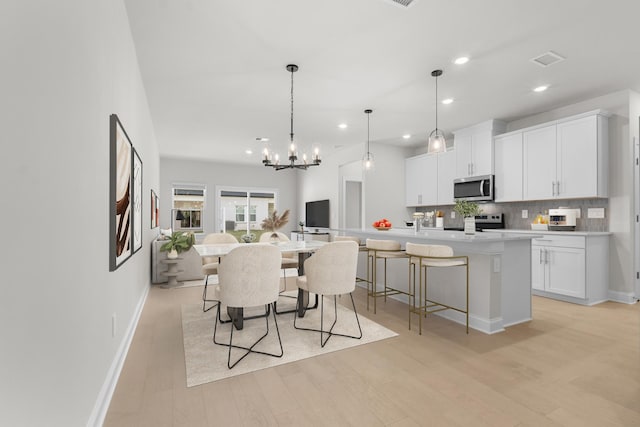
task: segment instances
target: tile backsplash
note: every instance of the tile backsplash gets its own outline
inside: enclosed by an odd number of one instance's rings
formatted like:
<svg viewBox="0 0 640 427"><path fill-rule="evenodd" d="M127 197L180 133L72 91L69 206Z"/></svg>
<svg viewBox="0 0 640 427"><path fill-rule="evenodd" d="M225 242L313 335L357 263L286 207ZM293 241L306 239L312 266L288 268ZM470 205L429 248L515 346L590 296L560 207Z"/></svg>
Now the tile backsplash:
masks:
<svg viewBox="0 0 640 427"><path fill-rule="evenodd" d="M549 209L564 207L581 210L581 217L576 220L576 231L583 231L600 232L609 230L608 211L608 199L567 199L561 200L528 201L505 203L481 203L480 207L485 214L504 213L505 227L509 229L530 229L530 225L538 214L548 214ZM463 219L458 217L451 219L452 205L444 206L421 207L417 208L407 208L407 218L410 219L413 212L421 212L439 210L444 211L444 226L449 227L463 227ZM588 208L604 208L606 218L587 218ZM522 210L528 210L528 218L522 218Z"/></svg>

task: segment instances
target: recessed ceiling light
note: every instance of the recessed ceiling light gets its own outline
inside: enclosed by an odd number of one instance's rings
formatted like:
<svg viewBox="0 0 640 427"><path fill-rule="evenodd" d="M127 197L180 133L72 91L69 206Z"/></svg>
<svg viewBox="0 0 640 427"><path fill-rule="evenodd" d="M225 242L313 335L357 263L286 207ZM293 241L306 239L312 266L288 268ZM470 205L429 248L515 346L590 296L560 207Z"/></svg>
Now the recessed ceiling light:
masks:
<svg viewBox="0 0 640 427"><path fill-rule="evenodd" d="M256 141L263 142L268 142L269 140L269 138L261 137L256 137Z"/></svg>
<svg viewBox="0 0 640 427"><path fill-rule="evenodd" d="M342 123L337 126L341 129L346 129L348 127L346 123Z"/></svg>
<svg viewBox="0 0 640 427"><path fill-rule="evenodd" d="M251 155L253 153L251 149L246 149L245 152L247 155Z"/></svg>
<svg viewBox="0 0 640 427"><path fill-rule="evenodd" d="M449 98L442 100L442 104L443 104L447 105L452 103L454 101L453 98Z"/></svg>
<svg viewBox="0 0 640 427"><path fill-rule="evenodd" d="M469 58L465 56L463 56L455 59L454 62L456 65L462 65L468 62L469 60Z"/></svg>
<svg viewBox="0 0 640 427"><path fill-rule="evenodd" d="M533 89L534 92L543 92L547 90L549 86L547 85L542 85Z"/></svg>
<svg viewBox="0 0 640 427"><path fill-rule="evenodd" d="M401 137L404 139L410 139L412 135L410 134L405 134Z"/></svg>

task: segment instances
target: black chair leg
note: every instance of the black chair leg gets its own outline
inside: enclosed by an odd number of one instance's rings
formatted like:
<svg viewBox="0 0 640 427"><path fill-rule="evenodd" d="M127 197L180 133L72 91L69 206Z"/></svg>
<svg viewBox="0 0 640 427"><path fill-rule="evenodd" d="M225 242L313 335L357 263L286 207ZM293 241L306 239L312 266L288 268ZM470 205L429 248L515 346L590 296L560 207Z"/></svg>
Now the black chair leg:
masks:
<svg viewBox="0 0 640 427"><path fill-rule="evenodd" d="M333 335L338 336L356 339L361 339L363 335L352 293L349 293L351 300L355 317L359 331L359 335L351 335L336 333L332 331L337 322L337 299L335 294L334 297L334 320L328 331L324 331L324 315L323 306L324 296L322 296L321 307L321 312L320 329L298 327L296 321L298 316L294 315L294 329L303 330L316 332L320 332L320 341L322 349ZM326 333L326 339L323 339Z"/></svg>
<svg viewBox="0 0 640 427"><path fill-rule="evenodd" d="M219 302L216 300L210 300L206 299L208 283L208 279L209 275L208 274L205 278L205 283L203 293L203 312L206 312L217 306ZM207 308L206 307L206 303L209 302L214 302L214 303L211 307Z"/></svg>
<svg viewBox="0 0 640 427"><path fill-rule="evenodd" d="M283 348L275 311L273 309L273 316L280 349L280 354L254 350L254 347L260 343L269 333L269 314L271 310L270 304L265 306L265 310L266 332L256 341L249 347L246 347L233 344L233 332L235 327L233 323L231 325L230 339L228 344L219 342L216 339L218 321L220 318L220 304L218 304L218 311L214 327L213 342L218 345L226 346L229 348L227 365L230 370L235 366L250 353L254 353L266 355L279 358L283 356ZM238 359L231 364L231 352L232 348L245 350L244 354Z"/></svg>

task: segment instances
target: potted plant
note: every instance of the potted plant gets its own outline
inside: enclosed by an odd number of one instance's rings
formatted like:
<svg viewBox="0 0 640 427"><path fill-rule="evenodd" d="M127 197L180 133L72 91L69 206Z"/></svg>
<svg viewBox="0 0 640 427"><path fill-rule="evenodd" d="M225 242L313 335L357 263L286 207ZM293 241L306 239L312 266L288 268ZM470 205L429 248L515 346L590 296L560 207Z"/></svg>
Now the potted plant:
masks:
<svg viewBox="0 0 640 427"><path fill-rule="evenodd" d="M267 218L262 220L261 226L263 230L271 231L271 240L276 241L278 240L278 235L276 231L285 225L286 225L289 219L289 215L290 211L287 208L280 217L275 209Z"/></svg>
<svg viewBox="0 0 640 427"><path fill-rule="evenodd" d="M475 202L463 200L457 200L454 209L456 213L464 218L464 230L465 234L475 234L475 216L479 215L482 211L477 203Z"/></svg>
<svg viewBox="0 0 640 427"><path fill-rule="evenodd" d="M172 259L177 258L180 253L187 251L192 247L195 242L195 235L191 232L173 232L166 243L165 243L160 247L160 251L168 251L167 258Z"/></svg>

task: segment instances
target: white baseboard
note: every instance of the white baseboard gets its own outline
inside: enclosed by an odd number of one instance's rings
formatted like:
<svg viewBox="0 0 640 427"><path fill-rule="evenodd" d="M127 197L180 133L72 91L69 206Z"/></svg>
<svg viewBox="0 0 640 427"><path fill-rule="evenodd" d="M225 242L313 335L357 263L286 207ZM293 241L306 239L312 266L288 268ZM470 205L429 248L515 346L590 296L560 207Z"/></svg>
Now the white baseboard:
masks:
<svg viewBox="0 0 640 427"><path fill-rule="evenodd" d="M633 292L623 292L608 290L608 297L610 301L628 304L635 304L637 301Z"/></svg>
<svg viewBox="0 0 640 427"><path fill-rule="evenodd" d="M147 286L136 307L134 314L116 354L113 360L97 399L90 417L86 426L94 426L98 427L103 425L114 391L131 343L151 286Z"/></svg>

